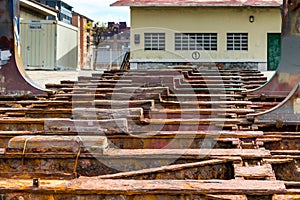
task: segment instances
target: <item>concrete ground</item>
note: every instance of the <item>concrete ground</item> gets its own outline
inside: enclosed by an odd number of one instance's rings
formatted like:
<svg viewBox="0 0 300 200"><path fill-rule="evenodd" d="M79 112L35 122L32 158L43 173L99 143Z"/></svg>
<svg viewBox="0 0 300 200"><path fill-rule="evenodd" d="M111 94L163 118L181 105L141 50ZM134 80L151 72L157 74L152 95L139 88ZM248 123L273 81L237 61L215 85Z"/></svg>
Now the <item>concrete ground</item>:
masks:
<svg viewBox="0 0 300 200"><path fill-rule="evenodd" d="M91 76L93 72L94 73L102 73L102 71L27 71L28 76L38 85L44 88L45 88L45 84L50 83L60 83L61 80L74 80L74 81L78 80L78 76ZM274 74L274 71L266 71L262 73L269 78Z"/></svg>
<svg viewBox="0 0 300 200"><path fill-rule="evenodd" d="M78 76L91 76L93 72L94 73L102 73L102 71L89 71L91 70L83 71L43 71L37 70L39 71L26 71L27 74L32 81L38 85L44 88L45 88L45 84L50 83L55 83L57 84L61 82L59 81L65 80L69 80L74 81L78 80Z"/></svg>

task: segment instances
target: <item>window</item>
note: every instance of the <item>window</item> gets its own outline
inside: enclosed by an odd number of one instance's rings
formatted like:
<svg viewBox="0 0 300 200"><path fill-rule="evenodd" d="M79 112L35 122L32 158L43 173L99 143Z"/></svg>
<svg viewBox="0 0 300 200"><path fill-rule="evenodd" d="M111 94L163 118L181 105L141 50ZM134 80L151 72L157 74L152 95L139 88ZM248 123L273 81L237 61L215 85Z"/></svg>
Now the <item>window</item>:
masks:
<svg viewBox="0 0 300 200"><path fill-rule="evenodd" d="M227 50L230 51L248 51L248 33L227 33Z"/></svg>
<svg viewBox="0 0 300 200"><path fill-rule="evenodd" d="M175 50L207 50L216 51L217 49L217 33L175 33Z"/></svg>
<svg viewBox="0 0 300 200"><path fill-rule="evenodd" d="M160 51L165 50L165 33L146 33L144 34L145 46L144 50L158 50Z"/></svg>

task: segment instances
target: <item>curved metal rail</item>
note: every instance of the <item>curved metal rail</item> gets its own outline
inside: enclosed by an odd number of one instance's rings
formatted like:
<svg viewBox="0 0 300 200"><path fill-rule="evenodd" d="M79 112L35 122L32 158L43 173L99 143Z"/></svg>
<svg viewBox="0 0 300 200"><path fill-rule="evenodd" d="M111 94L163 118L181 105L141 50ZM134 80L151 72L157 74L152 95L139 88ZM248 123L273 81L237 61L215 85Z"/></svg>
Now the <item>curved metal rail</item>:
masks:
<svg viewBox="0 0 300 200"><path fill-rule="evenodd" d="M299 56L300 48L300 0L292 0L288 1L284 0L283 4L284 18L283 16L282 32L283 36L282 53L280 64L276 73L270 82L258 89L248 93L249 95L258 94L267 96L274 95L286 97L282 102L275 107L271 109L261 113L249 114L247 115L248 119L254 120L254 124L276 124L276 127L281 127L285 125L293 125L297 127L297 130L300 122L300 87L299 89L300 81L300 54Z"/></svg>
<svg viewBox="0 0 300 200"><path fill-rule="evenodd" d="M39 87L34 84L26 74L22 63L19 33L20 32L19 21L19 15L20 11L19 6L19 0L0 0L0 52L1 56L0 61L0 95L10 96L39 95L45 95L46 91Z"/></svg>

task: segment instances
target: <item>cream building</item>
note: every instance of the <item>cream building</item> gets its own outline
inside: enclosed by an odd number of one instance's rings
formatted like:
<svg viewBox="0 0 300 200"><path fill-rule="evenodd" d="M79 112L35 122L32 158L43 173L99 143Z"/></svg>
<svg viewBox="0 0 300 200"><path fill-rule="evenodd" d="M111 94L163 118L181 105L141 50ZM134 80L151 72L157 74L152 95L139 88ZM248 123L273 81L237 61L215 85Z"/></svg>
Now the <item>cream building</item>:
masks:
<svg viewBox="0 0 300 200"><path fill-rule="evenodd" d="M281 41L280 43L281 21L281 14L280 9L281 1L253 0L255 1L239 0L235 1L187 0L120 0L111 5L114 6L129 6L131 14L131 56L130 60L131 64L131 68L142 68L158 66L166 66L172 64L195 63L216 63L220 64L224 67L231 68L235 66L241 66L245 68L254 68L262 70L270 69L271 70L276 69L280 57Z"/></svg>

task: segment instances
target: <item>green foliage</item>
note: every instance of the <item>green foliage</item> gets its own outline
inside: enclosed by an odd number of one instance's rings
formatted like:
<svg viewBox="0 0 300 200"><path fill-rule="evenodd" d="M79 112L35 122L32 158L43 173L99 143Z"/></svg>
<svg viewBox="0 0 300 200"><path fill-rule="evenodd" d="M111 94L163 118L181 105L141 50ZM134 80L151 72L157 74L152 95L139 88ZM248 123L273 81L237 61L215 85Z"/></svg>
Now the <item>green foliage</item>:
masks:
<svg viewBox="0 0 300 200"><path fill-rule="evenodd" d="M104 23L96 22L93 28L93 32L92 35L94 38L94 45L97 47L102 41L101 36L103 36L107 31L108 30L107 23Z"/></svg>
<svg viewBox="0 0 300 200"><path fill-rule="evenodd" d="M93 25L92 21L89 21L86 25L85 23L84 29L87 33L88 32L93 29Z"/></svg>

